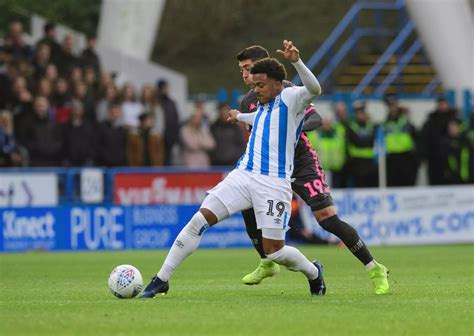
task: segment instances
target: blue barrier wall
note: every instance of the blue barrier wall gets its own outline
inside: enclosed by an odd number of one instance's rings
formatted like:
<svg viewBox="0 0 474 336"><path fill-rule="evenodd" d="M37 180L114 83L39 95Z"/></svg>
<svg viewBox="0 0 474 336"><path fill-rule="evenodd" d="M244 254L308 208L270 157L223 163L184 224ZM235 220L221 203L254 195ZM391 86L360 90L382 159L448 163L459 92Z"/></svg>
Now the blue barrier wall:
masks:
<svg viewBox="0 0 474 336"><path fill-rule="evenodd" d="M8 208L0 210L0 218L3 223L3 229L0 234L0 251L9 252L21 252L29 250L70 250L74 251L91 250L155 249L164 248L169 248L183 226L200 207L196 205L186 205L114 206L66 206L54 208ZM200 247L246 247L252 246L245 231L245 227L241 214L237 214L224 221L205 234Z"/></svg>
<svg viewBox="0 0 474 336"><path fill-rule="evenodd" d="M104 184L106 196L96 205L81 203L85 198L78 188L82 176L79 169L38 170L28 169L0 175L0 252L19 252L31 250L71 251L98 250L149 249L169 248L181 229L198 209L208 190L225 176L225 169L204 170L128 169L98 170L98 179L83 178L93 185L92 192L85 196L94 196L98 185ZM340 217L357 229L367 245L474 243L474 202L473 185L451 186L377 189L332 190L332 196ZM251 247L241 215L237 214L208 231L203 237L201 247ZM327 235L317 224L311 211L306 205L301 205L299 213L306 227L321 236ZM88 183L85 191L90 191ZM133 194L140 197L127 197Z"/></svg>

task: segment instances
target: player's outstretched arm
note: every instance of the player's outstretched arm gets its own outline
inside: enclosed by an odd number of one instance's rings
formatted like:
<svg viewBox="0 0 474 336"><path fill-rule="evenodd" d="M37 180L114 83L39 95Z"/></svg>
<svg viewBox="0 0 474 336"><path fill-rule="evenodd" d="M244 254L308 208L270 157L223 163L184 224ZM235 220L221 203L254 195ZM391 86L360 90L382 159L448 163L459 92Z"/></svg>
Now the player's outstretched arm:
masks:
<svg viewBox="0 0 474 336"><path fill-rule="evenodd" d="M252 126L257 112L249 113L242 113L237 110L233 109L231 110L230 110L227 117L227 121L230 122L236 123L236 122L240 121Z"/></svg>
<svg viewBox="0 0 474 336"><path fill-rule="evenodd" d="M318 81L314 75L306 66L300 58L299 51L294 45L292 41L283 40L283 44L284 50L277 50L277 52L291 62L297 71L301 79L304 86L308 92L307 94L302 97L305 102L310 102L317 96L321 93L321 87Z"/></svg>

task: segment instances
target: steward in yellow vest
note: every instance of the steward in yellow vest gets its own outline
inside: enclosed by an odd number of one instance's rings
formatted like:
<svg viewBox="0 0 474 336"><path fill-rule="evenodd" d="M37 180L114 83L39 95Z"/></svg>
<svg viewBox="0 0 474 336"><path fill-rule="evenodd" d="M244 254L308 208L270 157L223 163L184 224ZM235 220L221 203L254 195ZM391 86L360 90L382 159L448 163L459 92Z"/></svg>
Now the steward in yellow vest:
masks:
<svg viewBox="0 0 474 336"><path fill-rule="evenodd" d="M397 106L395 107L389 107L389 113L385 122L383 125L385 146L387 157L387 186L411 186L415 185L418 169L419 161L417 157L416 146L417 133L415 127L408 121L407 110Z"/></svg>
<svg viewBox="0 0 474 336"><path fill-rule="evenodd" d="M346 128L341 122L332 122L327 119L323 119L322 128L306 133L309 140L313 148L316 152L321 162L322 167L327 171L331 171L331 187L336 188L342 188L346 187L345 170L345 165L347 160L346 143Z"/></svg>
<svg viewBox="0 0 474 336"><path fill-rule="evenodd" d="M348 167L348 175L354 187L376 187L378 184L378 169L375 159L375 153L374 148L376 132L377 127L371 122L368 114L365 109L365 104L358 102L354 104L354 119L349 122L347 129Z"/></svg>
<svg viewBox="0 0 474 336"><path fill-rule="evenodd" d="M468 183L473 184L474 184L474 110L473 110L469 121L463 124L463 128L462 128L464 133L467 141L468 155Z"/></svg>
<svg viewBox="0 0 474 336"><path fill-rule="evenodd" d="M448 135L443 141L440 150L442 150L447 156L444 166L444 177L448 184L459 184L472 183L474 174L473 170L472 159L474 144L474 130L470 128L469 123L461 124L459 120L453 119L448 124Z"/></svg>

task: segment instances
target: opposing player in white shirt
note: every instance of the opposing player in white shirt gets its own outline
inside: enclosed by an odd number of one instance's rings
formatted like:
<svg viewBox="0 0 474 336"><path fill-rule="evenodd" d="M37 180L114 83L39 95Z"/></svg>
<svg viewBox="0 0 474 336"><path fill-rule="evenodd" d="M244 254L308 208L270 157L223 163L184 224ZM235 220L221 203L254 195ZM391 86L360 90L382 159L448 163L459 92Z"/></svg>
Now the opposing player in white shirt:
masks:
<svg viewBox="0 0 474 336"><path fill-rule="evenodd" d="M141 298L152 298L158 293L166 293L169 289L168 281L177 266L198 247L203 233L211 226L237 212L245 209L254 208L258 228L262 230L263 249L268 259L285 266L290 270L302 272L308 279L311 295L324 295L326 291L321 264L317 261L311 262L296 248L285 245L285 236L291 211L292 190L291 185L295 147L303 125L304 111L322 90L316 78L300 59L298 50L291 41L283 41L284 50L277 51L293 64L303 82L303 87L283 88L282 83L286 76L286 69L277 59L266 58L256 62L251 70L255 86L254 90L259 102L256 112L243 114L233 109L229 114L229 121L243 121L253 126L246 151L233 171L220 183L210 191L199 210L179 233L160 270L143 292Z"/></svg>

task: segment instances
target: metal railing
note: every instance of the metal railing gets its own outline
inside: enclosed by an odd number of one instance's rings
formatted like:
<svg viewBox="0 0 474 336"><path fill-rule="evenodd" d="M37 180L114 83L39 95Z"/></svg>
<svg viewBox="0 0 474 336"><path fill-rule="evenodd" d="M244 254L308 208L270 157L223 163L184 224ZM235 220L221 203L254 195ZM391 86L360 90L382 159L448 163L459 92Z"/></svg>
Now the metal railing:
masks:
<svg viewBox="0 0 474 336"><path fill-rule="evenodd" d="M428 95L433 92L440 83L440 81L437 77L433 77L433 78L425 87L422 92L422 95Z"/></svg>
<svg viewBox="0 0 474 336"><path fill-rule="evenodd" d="M353 91L353 96L357 97L362 94L362 93L373 80L387 62L397 51L405 42L414 30L414 22L410 21L406 23L406 24L389 46L360 82Z"/></svg>
<svg viewBox="0 0 474 336"><path fill-rule="evenodd" d="M354 99L365 97L380 98L392 83L401 76L404 68L423 47L421 40L416 39L407 50L401 50L414 31L414 25L407 16L405 9L405 0L398 0L392 3L359 1L354 4L320 47L306 62L308 67L313 71L318 66L323 66L318 78L321 83L326 83L325 87L329 87L329 92L332 85L332 76L338 67L348 54L354 51L362 37L377 37L394 36L393 40L369 71L357 85L352 93ZM359 15L363 10L384 11L394 10L399 11L398 26L395 30L382 27L383 15L376 15L375 20L376 27L360 27L358 20ZM399 58L393 69L385 76L380 84L372 82L395 53ZM427 84L419 97L432 97L440 83L435 77L431 82ZM364 90L370 85L374 86L373 94L363 95ZM339 40L348 29L352 29L350 36L344 41ZM298 85L302 84L298 75L292 79ZM334 53L335 46L339 42L341 42L339 49ZM324 63L327 58L327 64Z"/></svg>
<svg viewBox="0 0 474 336"><path fill-rule="evenodd" d="M349 39L343 44L335 55L331 59L331 60L318 77L319 81L322 83L326 82L337 67L340 63L354 47L362 37L369 36L373 36L376 30L375 28L357 28L353 33L350 39ZM391 31L387 30L382 31L378 30L377 35L380 36L384 36L391 35Z"/></svg>
<svg viewBox="0 0 474 336"><path fill-rule="evenodd" d="M355 26L355 21L362 10L401 10L404 6L404 0L398 0L393 3L360 1L354 4L351 8L325 41L318 49L306 62L309 69L313 70L334 48L339 39L349 26ZM346 42L344 42L341 48L347 49L339 55L336 63L333 56L330 62L330 68L323 70L325 78L329 77L342 60L345 55L356 45L361 36L360 28L356 28ZM374 29L369 36L382 36L387 32L379 29ZM298 85L302 83L299 76L293 77L293 82Z"/></svg>
<svg viewBox="0 0 474 336"><path fill-rule="evenodd" d="M405 67L412 59L415 55L422 47L421 41L418 38L410 47L407 51L398 61L395 66L390 72L384 80L377 88L374 92L375 96L382 96L390 84L400 75L402 71Z"/></svg>

